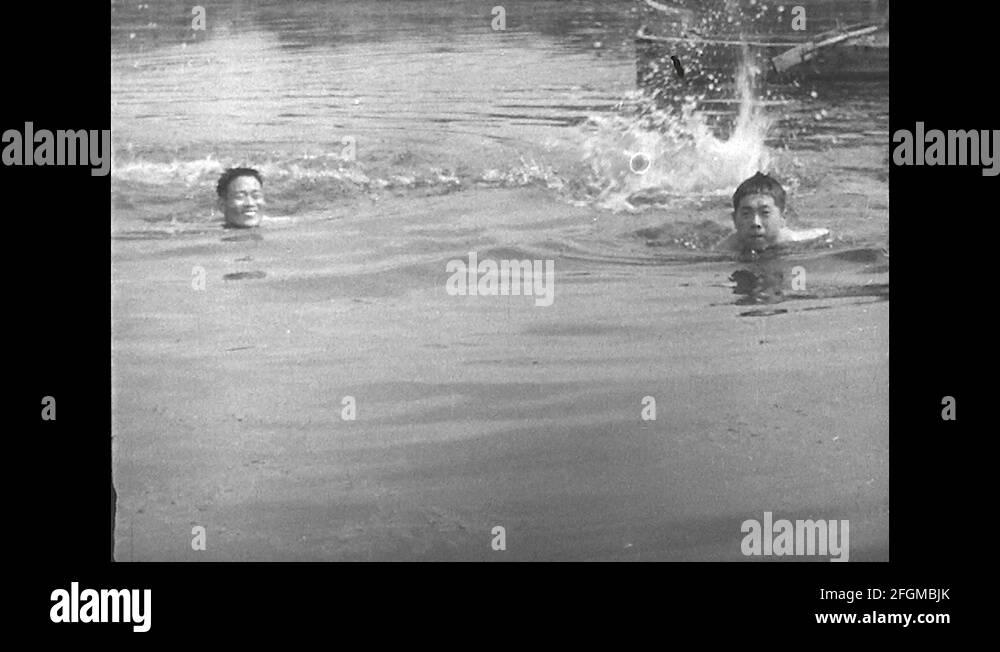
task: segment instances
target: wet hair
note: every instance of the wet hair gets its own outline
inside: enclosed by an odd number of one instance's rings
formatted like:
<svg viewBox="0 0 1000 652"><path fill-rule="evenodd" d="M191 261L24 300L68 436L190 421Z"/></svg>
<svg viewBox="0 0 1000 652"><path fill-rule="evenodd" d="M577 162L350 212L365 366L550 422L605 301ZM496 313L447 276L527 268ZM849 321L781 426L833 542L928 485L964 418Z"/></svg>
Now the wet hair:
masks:
<svg viewBox="0 0 1000 652"><path fill-rule="evenodd" d="M236 167L225 170L220 177L217 184L217 193L220 198L225 198L227 193L229 184L236 178L244 176L251 176L257 179L257 180L263 188L264 183L262 175L256 169L245 167Z"/></svg>
<svg viewBox="0 0 1000 652"><path fill-rule="evenodd" d="M757 194L771 196L774 200L776 205L781 211L785 211L786 194L784 189L778 181L771 177L758 171L754 176L749 178L742 182L736 190L733 196L733 204L734 210L738 209L740 201L747 196Z"/></svg>

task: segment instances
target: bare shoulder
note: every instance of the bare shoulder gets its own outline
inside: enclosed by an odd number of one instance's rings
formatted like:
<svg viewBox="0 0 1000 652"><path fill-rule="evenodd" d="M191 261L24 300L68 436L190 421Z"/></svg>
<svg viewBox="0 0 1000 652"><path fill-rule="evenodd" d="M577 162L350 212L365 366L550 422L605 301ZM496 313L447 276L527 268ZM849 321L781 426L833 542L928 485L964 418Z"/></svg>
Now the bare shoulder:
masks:
<svg viewBox="0 0 1000 652"><path fill-rule="evenodd" d="M291 216L263 216L261 221L262 225L273 226L271 227L289 225L295 223L296 221L295 217Z"/></svg>
<svg viewBox="0 0 1000 652"><path fill-rule="evenodd" d="M782 242L804 242L823 238L829 236L831 230L824 228L819 228L796 230L786 228L782 230L781 239Z"/></svg>

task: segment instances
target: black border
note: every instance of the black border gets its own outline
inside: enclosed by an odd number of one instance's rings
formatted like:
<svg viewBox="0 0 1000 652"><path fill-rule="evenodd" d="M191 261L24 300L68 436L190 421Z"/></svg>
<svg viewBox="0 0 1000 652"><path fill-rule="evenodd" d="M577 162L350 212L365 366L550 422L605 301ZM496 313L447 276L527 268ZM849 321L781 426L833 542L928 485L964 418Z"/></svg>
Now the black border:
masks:
<svg viewBox="0 0 1000 652"><path fill-rule="evenodd" d="M821 640L848 626L817 627L810 621L815 610L865 611L866 602L836 609L818 600L818 588L951 587L951 600L942 604L900 603L899 611L949 611L955 627L976 621L973 575L961 570L992 552L985 535L989 512L977 506L990 429L978 425L987 389L993 387L986 328L991 324L990 265L997 182L973 167L891 167L894 281L891 321L891 562L887 564L822 564L524 565L457 568L452 565L118 564L110 563L109 492L110 446L110 255L105 220L109 212L109 177L92 177L86 168L0 168L8 202L7 242L16 259L8 263L7 339L14 358L7 391L18 420L11 429L14 511L7 533L17 601L10 622L74 637L130 632L126 626L54 626L48 621L49 592L79 580L84 586L151 588L156 601L154 632L183 638L201 630L241 638L265 631L321 634L340 631L462 640L451 628L457 621L482 629L483 639L523 643L506 633L532 623L583 635L611 621L662 633L685 628L713 637L731 633L750 642L801 628ZM897 3L892 14L891 132L923 122L930 128L997 129L1000 115L994 99L997 11L990 2L958 7ZM109 22L106 7L74 2L49 9L15 2L5 10L3 129L26 122L89 129L110 129ZM40 397L58 396L58 421L40 421ZM958 421L941 421L941 397L958 397ZM369 629L354 618L367 615L396 627ZM925 628L915 630L923 637L939 635Z"/></svg>

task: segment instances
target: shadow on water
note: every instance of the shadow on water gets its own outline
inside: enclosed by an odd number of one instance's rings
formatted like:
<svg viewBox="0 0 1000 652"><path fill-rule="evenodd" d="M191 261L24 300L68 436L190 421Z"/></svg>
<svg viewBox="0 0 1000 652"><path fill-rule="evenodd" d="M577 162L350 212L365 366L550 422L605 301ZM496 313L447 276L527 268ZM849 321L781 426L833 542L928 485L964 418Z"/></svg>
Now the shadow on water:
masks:
<svg viewBox="0 0 1000 652"><path fill-rule="evenodd" d="M771 306L791 301L833 299L857 297L871 297L881 301L889 301L888 256L883 249L863 248L815 255L787 257L782 250L741 256L740 261L744 266L734 271L728 279L734 284L732 291L737 297L735 304L744 306L759 305ZM787 313L787 308L759 308L742 313L738 316L759 317ZM809 306L800 310L823 310L831 306Z"/></svg>

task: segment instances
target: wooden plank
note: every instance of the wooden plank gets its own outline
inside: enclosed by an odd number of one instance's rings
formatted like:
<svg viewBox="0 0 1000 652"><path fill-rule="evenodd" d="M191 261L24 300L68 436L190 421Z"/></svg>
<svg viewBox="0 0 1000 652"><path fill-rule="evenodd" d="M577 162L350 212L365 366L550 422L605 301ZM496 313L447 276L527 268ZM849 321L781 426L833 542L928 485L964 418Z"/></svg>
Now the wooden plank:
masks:
<svg viewBox="0 0 1000 652"><path fill-rule="evenodd" d="M776 72L782 73L795 66L808 61L817 55L821 49L870 34L882 28L878 25L873 25L828 38L824 40L811 42L796 46L772 58L771 62Z"/></svg>

